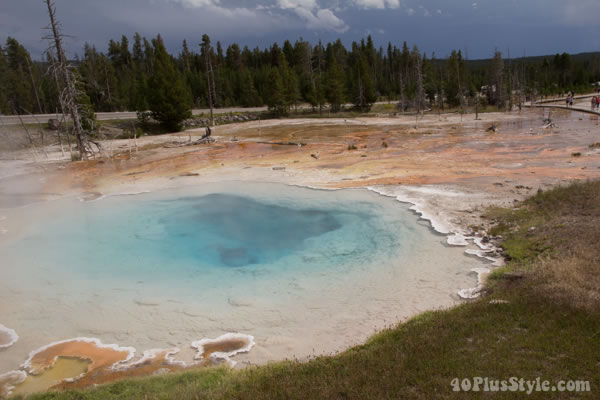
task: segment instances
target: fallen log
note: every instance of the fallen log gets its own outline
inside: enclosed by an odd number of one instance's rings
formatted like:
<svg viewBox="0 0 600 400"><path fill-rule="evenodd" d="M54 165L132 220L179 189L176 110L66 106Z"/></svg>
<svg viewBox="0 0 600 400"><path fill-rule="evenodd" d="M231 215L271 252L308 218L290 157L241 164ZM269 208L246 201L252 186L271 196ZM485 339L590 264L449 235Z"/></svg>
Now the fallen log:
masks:
<svg viewBox="0 0 600 400"><path fill-rule="evenodd" d="M171 144L167 144L162 147L169 148L177 148L181 147L192 146L201 144L205 144L217 142L214 138L210 137L204 137L200 139L192 142L178 143Z"/></svg>
<svg viewBox="0 0 600 400"><path fill-rule="evenodd" d="M306 146L306 143L288 142L273 142L259 141L255 143L262 144L278 145L287 146L295 146L299 147Z"/></svg>

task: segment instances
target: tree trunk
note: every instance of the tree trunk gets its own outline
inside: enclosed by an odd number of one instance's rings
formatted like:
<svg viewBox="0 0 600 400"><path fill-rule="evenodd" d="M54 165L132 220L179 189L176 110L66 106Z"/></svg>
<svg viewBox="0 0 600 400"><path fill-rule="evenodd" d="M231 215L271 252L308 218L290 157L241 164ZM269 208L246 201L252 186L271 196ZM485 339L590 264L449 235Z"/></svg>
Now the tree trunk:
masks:
<svg viewBox="0 0 600 400"><path fill-rule="evenodd" d="M57 69L59 69L58 73L64 81L65 86L64 91L64 104L72 120L74 133L77 141L77 145L81 158L88 159L88 155L93 155L93 151L88 142L87 133L83 130L77 102L77 95L76 82L69 69L69 64L64 52L62 42L62 36L59 31L57 20L56 22L55 8L51 0L45 0L48 10L51 24L50 27L58 61Z"/></svg>

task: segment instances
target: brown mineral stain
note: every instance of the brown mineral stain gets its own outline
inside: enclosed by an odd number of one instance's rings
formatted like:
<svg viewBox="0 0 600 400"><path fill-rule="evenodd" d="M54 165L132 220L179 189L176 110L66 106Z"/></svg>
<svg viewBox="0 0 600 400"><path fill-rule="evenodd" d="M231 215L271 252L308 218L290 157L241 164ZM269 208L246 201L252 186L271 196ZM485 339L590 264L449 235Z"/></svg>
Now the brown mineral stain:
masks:
<svg viewBox="0 0 600 400"><path fill-rule="evenodd" d="M248 340L240 338L234 338L230 339L225 339L218 342L204 344L202 356L203 360L209 360L212 354L221 352L224 353L229 353L240 350L244 348L248 345Z"/></svg>

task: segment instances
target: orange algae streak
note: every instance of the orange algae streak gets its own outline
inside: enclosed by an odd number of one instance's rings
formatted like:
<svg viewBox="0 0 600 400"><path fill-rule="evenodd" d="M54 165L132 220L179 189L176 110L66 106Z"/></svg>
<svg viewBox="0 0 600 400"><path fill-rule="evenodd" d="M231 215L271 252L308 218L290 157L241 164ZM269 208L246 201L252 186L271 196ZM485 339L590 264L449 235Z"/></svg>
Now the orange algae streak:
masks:
<svg viewBox="0 0 600 400"><path fill-rule="evenodd" d="M177 353L179 349L159 349L146 351L140 360L126 364L120 365L117 368L98 370L89 373L77 380L71 381L64 381L53 387L56 389L64 389L81 388L97 384L109 383L121 379L152 375L162 373L178 371L186 367L184 362L172 359L172 355Z"/></svg>
<svg viewBox="0 0 600 400"><path fill-rule="evenodd" d="M29 358L22 366L29 374L22 370L0 375L0 398L14 394L25 395L50 389L59 389L84 388L92 385L112 382L125 378L137 377L177 371L191 367L207 366L219 359L232 366L237 363L229 358L241 352L248 352L254 345L254 338L248 334L228 333L215 339L202 339L191 344L198 352L195 359L200 361L189 366L183 361L176 360L172 357L180 351L176 348L146 350L139 360L131 361L135 352L133 348L102 344L98 339L88 338L78 338L51 344L31 353Z"/></svg>
<svg viewBox="0 0 600 400"><path fill-rule="evenodd" d="M133 356L135 349L128 347L119 347L116 345L104 345L98 339L84 338L78 338L51 344L31 353L29 359L22 365L28 372L34 375L40 374L44 370L53 366L59 357L68 357L89 360L90 364L87 370L89 372L99 369L113 366L119 363L129 361Z"/></svg>
<svg viewBox="0 0 600 400"><path fill-rule="evenodd" d="M235 352L247 346L248 345L248 341L244 339L226 339L219 342L215 342L204 345L203 349L202 358L206 359L210 358L212 354L219 353L226 353Z"/></svg>

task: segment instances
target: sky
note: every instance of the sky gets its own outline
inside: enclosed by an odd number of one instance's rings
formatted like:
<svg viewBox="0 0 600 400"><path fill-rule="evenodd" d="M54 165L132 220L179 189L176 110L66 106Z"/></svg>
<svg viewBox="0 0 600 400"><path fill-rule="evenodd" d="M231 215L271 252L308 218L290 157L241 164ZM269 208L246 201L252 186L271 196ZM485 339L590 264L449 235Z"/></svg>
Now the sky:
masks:
<svg viewBox="0 0 600 400"><path fill-rule="evenodd" d="M70 36L66 41L70 57L81 53L86 42L104 51L110 39L120 40L123 34L131 38L136 31L150 39L160 33L171 53L180 53L183 39L196 51L204 33L210 36L213 43L220 41L224 47L232 43L262 48L288 40L293 43L301 37L314 44L319 40L329 42L340 38L347 47L370 34L376 45L386 48L388 41L400 47L403 41L439 58L448 56L453 49L460 49L469 59L490 58L496 48L510 57L600 51L600 0L294 0L54 0L63 33ZM39 58L47 46L41 38L49 32L43 30L48 24L47 9L43 0L0 0L0 44L9 36L16 38L29 50L34 58Z"/></svg>

